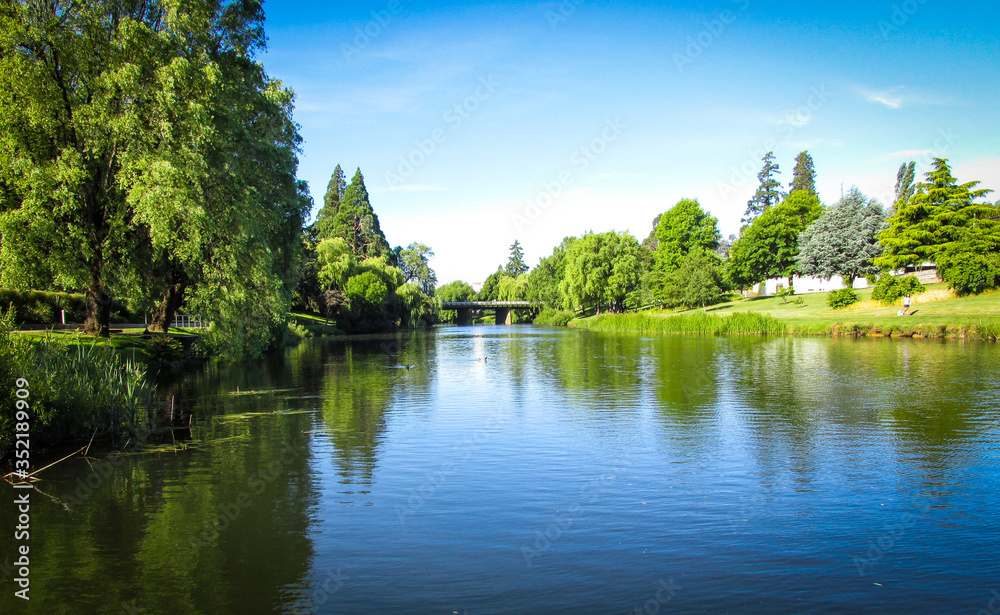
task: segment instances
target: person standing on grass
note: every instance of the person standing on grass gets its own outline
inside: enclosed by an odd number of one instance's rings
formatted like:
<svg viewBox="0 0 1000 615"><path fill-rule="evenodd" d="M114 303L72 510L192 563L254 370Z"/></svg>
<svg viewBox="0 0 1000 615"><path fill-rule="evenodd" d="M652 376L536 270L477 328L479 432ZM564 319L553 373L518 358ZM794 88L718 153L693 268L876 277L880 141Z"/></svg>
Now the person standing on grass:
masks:
<svg viewBox="0 0 1000 615"><path fill-rule="evenodd" d="M910 294L906 294L903 300L903 304L904 308L903 313L905 315L910 315L911 298Z"/></svg>

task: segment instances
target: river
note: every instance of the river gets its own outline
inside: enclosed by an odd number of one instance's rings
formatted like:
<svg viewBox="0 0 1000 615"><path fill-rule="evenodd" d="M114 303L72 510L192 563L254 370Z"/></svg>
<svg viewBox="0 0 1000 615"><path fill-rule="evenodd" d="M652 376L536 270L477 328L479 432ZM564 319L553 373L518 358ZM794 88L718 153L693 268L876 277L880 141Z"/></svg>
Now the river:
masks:
<svg viewBox="0 0 1000 615"><path fill-rule="evenodd" d="M94 461L72 459L46 471L31 501L31 601L16 599L11 567L4 566L0 612L52 614L404 613L476 615L494 613L1000 613L1000 345L909 339L644 337L527 326L475 326L367 338L312 340L255 364L205 368L163 386L180 413L194 412L189 440L164 449ZM16 559L14 535L7 528L0 539L0 562ZM5 482L4 528L15 525L14 492Z"/></svg>

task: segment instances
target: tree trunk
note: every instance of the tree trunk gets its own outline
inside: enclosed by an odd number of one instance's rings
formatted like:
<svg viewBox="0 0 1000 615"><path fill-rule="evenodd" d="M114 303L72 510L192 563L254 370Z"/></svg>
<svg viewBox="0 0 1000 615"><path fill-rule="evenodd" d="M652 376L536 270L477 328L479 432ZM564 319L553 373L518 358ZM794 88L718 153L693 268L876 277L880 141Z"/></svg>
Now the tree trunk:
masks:
<svg viewBox="0 0 1000 615"><path fill-rule="evenodd" d="M87 307L87 314L84 324L84 332L90 335L105 337L110 337L110 317L113 298L101 282L87 287L85 292Z"/></svg>
<svg viewBox="0 0 1000 615"><path fill-rule="evenodd" d="M152 331L167 333L174 318L174 316L182 301L186 286L180 283L176 283L168 286L159 303L155 308L152 315L151 322L148 329Z"/></svg>

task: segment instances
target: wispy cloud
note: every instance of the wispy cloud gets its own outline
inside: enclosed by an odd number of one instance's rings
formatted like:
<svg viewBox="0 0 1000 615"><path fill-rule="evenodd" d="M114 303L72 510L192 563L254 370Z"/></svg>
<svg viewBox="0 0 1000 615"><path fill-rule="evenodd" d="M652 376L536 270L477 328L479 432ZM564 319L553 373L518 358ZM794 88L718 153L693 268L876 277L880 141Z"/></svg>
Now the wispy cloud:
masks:
<svg viewBox="0 0 1000 615"><path fill-rule="evenodd" d="M955 106L956 102L953 96L901 86L896 86L879 90L873 89L860 85L854 86L861 97L871 103L880 104L891 109L899 109L914 106Z"/></svg>

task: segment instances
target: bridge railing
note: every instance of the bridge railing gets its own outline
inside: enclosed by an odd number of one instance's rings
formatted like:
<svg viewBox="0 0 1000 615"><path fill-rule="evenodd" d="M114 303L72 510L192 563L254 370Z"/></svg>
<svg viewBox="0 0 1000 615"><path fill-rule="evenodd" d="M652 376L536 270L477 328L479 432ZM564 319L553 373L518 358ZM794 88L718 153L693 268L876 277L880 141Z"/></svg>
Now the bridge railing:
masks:
<svg viewBox="0 0 1000 615"><path fill-rule="evenodd" d="M520 308L541 307L541 302L521 301L472 301L468 302L442 302L442 309L471 308Z"/></svg>

